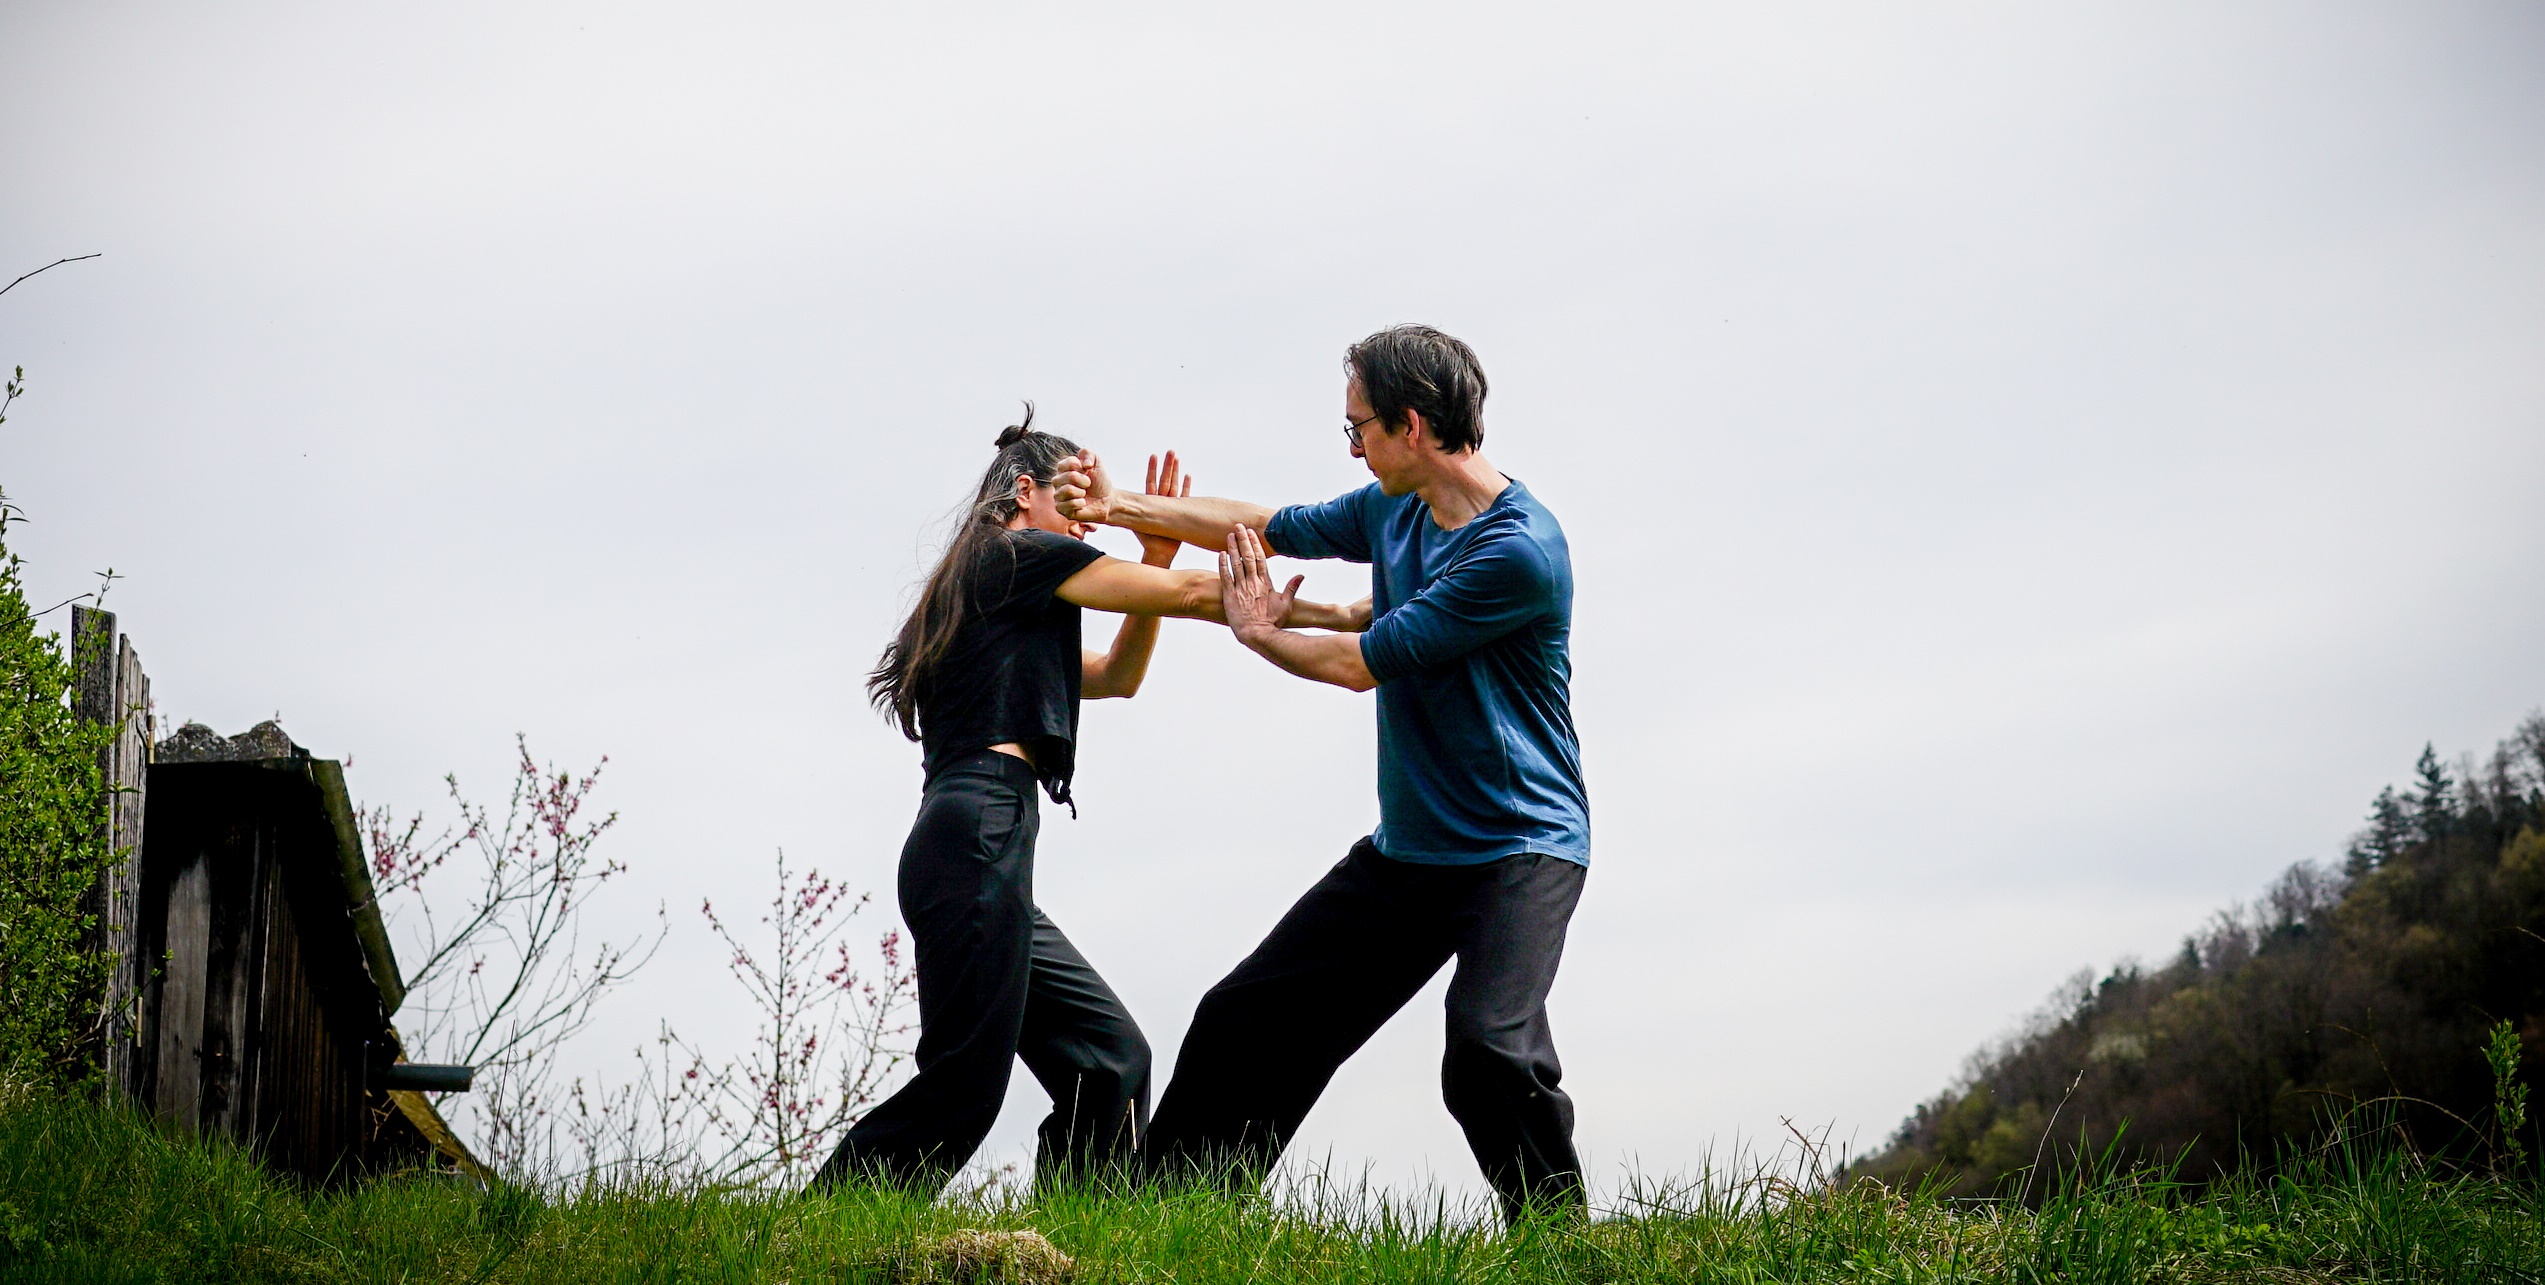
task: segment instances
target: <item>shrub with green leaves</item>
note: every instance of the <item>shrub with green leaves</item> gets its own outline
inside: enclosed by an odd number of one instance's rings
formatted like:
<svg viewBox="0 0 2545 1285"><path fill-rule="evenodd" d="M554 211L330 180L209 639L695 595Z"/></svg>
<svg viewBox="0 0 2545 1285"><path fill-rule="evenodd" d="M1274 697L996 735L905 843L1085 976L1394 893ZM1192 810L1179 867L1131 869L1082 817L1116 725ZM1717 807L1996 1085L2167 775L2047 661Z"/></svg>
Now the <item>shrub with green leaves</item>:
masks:
<svg viewBox="0 0 2545 1285"><path fill-rule="evenodd" d="M2489 1029L2485 1053L2494 1081L2494 1125L2495 1167L2514 1175L2525 1168L2525 1151L2521 1136L2526 1128L2528 1086L2519 1081L2519 1069L2524 1046L2512 1022L2505 1018Z"/></svg>
<svg viewBox="0 0 2545 1285"><path fill-rule="evenodd" d="M5 546L7 501L0 496L0 1072L67 1080L83 1074L82 1056L112 957L83 943L91 919L82 902L112 859L100 755L113 729L84 721L71 708L76 669L57 633L42 632L23 595L20 559Z"/></svg>

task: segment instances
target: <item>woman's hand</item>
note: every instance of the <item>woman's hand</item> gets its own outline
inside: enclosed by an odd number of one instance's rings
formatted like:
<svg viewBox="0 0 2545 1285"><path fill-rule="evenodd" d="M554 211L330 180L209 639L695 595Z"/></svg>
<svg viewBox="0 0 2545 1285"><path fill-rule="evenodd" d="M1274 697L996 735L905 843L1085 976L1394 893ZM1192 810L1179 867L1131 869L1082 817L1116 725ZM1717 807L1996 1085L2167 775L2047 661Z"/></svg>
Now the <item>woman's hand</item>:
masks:
<svg viewBox="0 0 2545 1285"><path fill-rule="evenodd" d="M1182 474L1178 456L1170 449L1162 461L1155 455L1149 456L1143 493L1154 496L1190 497L1193 479ZM1182 542L1171 536L1156 535L1144 531L1136 533L1143 552L1142 560L1145 564L1158 567L1170 566Z"/></svg>

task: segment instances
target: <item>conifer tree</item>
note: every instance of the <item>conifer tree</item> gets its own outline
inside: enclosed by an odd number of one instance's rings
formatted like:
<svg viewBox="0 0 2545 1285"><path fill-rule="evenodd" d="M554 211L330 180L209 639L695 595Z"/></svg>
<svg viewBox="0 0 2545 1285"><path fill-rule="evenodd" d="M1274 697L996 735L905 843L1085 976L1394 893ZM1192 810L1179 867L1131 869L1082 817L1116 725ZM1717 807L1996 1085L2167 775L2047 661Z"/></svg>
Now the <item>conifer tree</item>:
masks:
<svg viewBox="0 0 2545 1285"><path fill-rule="evenodd" d="M2418 785L2413 795L2414 817L2419 839L2424 842L2436 842L2451 831L2457 818L2455 807L2455 784L2427 741L2415 769Z"/></svg>
<svg viewBox="0 0 2545 1285"><path fill-rule="evenodd" d="M2350 845L2344 874L2355 879L2384 864L2402 850L2414 837L2413 818L2392 786L2382 787L2373 802L2368 827Z"/></svg>

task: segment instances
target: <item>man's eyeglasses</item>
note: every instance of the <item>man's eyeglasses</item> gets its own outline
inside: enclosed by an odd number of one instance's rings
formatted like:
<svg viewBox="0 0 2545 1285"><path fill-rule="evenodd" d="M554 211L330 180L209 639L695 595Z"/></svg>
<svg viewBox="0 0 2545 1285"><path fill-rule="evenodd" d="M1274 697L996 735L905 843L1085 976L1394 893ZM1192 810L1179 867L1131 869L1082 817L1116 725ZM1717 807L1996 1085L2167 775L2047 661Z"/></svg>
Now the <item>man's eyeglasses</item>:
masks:
<svg viewBox="0 0 2545 1285"><path fill-rule="evenodd" d="M1354 422L1345 427L1343 431L1350 445L1358 449L1362 444L1362 426L1381 418L1377 413Z"/></svg>

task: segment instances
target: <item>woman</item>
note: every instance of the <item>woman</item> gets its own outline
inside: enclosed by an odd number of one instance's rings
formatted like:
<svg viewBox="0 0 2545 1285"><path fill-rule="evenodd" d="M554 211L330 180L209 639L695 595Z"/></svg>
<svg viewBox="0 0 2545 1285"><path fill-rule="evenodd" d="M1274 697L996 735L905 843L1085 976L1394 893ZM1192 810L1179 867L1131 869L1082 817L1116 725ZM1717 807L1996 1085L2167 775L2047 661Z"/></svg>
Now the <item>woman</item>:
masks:
<svg viewBox="0 0 2545 1285"><path fill-rule="evenodd" d="M969 1160L995 1121L1019 1055L1054 1101L1039 1131L1037 1179L1127 1162L1147 1122L1151 1050L1118 996L1032 900L1032 860L1039 823L1038 784L1057 803L1070 804L1080 699L1135 695L1147 668L1162 615L1221 620L1218 576L1168 570L1178 543L1143 534L1141 563L1120 562L1083 542L1086 529L1059 516L1051 481L1079 447L1033 428L1030 402L1024 423L1004 430L973 502L911 613L867 680L872 701L922 747L926 779L919 813L902 852L896 890L914 945L921 1023L916 1077L858 1122L814 1180L818 1188L855 1176L934 1192ZM1081 608L1125 613L1110 652L1081 650ZM1190 494L1173 455L1149 462L1149 494ZM1301 603L1294 623L1321 624L1335 609Z"/></svg>

